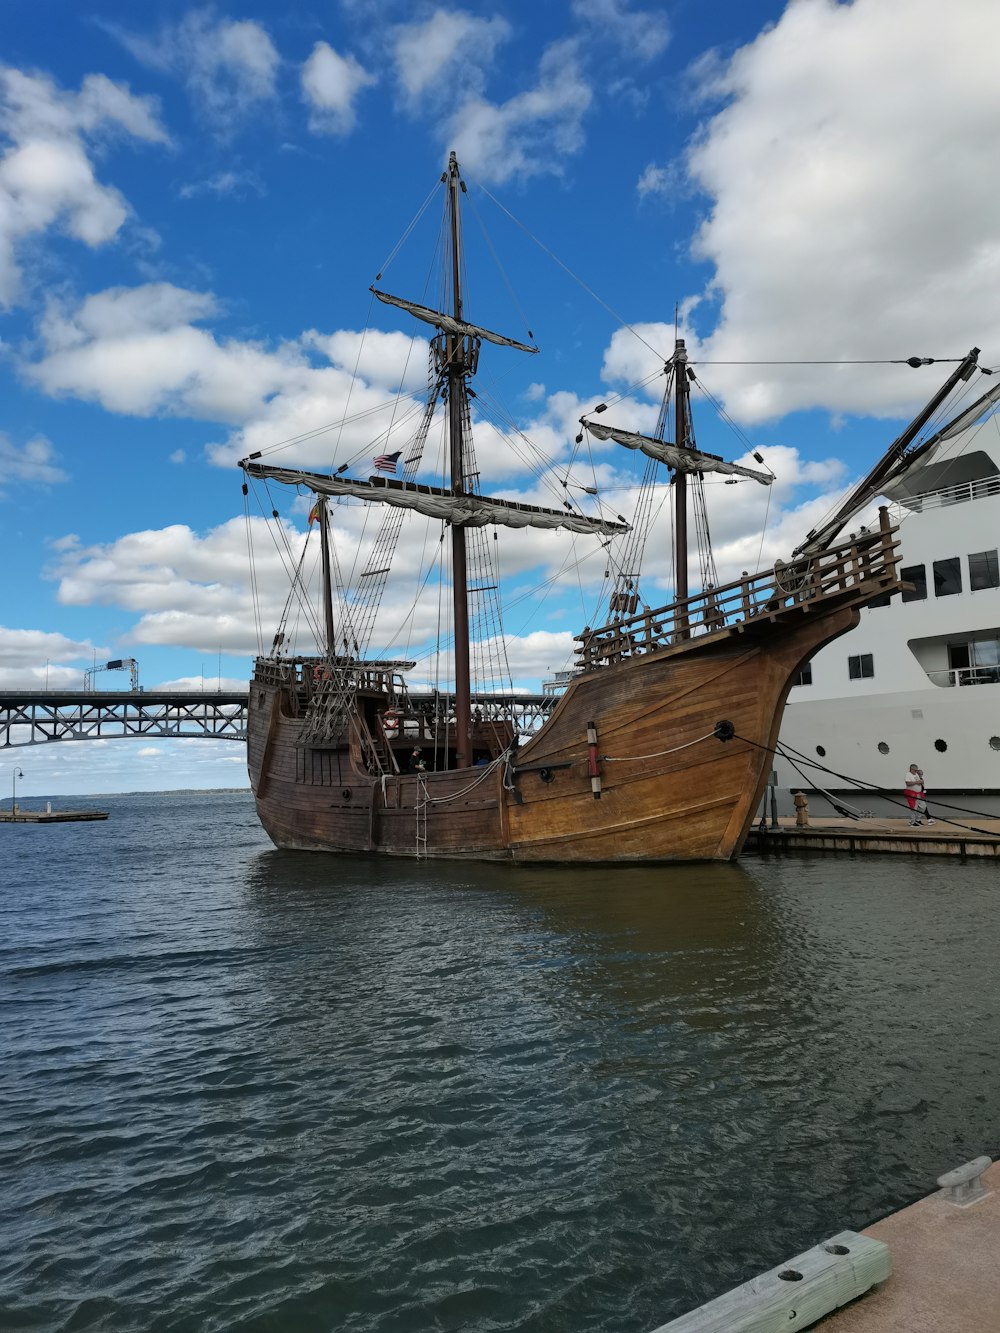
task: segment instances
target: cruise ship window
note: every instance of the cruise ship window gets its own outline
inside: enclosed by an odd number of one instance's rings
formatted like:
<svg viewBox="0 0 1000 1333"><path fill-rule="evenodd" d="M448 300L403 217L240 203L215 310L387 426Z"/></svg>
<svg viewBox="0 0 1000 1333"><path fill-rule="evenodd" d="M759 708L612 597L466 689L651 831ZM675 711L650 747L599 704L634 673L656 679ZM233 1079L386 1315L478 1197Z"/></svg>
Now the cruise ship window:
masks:
<svg viewBox="0 0 1000 1333"><path fill-rule="evenodd" d="M925 565L921 564L912 566L900 568L900 578L905 583L914 584L912 590L904 589L902 593L902 599L903 603L927 599L927 582Z"/></svg>
<svg viewBox="0 0 1000 1333"><path fill-rule="evenodd" d="M1000 586L1000 568L997 549L968 555L970 591L981 590Z"/></svg>
<svg viewBox="0 0 1000 1333"><path fill-rule="evenodd" d="M853 680L865 678L874 678L873 654L850 655L848 659L849 671L849 678Z"/></svg>
<svg viewBox="0 0 1000 1333"><path fill-rule="evenodd" d="M935 596L940 597L962 593L961 562L959 556L947 559L934 561L933 566Z"/></svg>
<svg viewBox="0 0 1000 1333"><path fill-rule="evenodd" d="M796 675L793 680L793 686L811 685L813 683L811 663L806 663Z"/></svg>

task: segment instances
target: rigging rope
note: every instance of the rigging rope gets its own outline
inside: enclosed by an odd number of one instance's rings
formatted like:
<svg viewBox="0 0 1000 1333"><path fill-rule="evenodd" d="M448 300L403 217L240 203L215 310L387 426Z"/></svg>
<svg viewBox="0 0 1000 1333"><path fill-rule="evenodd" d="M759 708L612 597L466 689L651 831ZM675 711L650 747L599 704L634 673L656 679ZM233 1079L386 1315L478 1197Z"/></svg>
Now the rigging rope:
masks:
<svg viewBox="0 0 1000 1333"><path fill-rule="evenodd" d="M888 790L866 780L850 777L821 764L816 763L792 747L779 743L772 747L734 733L733 738L771 755L778 755L796 767L794 760L784 750L789 750L808 766L829 774L851 784L861 790L876 794L890 804L909 811L909 805L889 795ZM982 818L993 818L987 813L949 804L935 798L934 803L935 807L960 811ZM998 836L990 831L966 824L960 824L941 815L937 821L992 837Z"/></svg>
<svg viewBox="0 0 1000 1333"><path fill-rule="evenodd" d="M630 756L620 756L600 755L601 761L610 763L619 762L639 762L662 757L679 752L717 736L716 728L694 740L675 747L650 754Z"/></svg>

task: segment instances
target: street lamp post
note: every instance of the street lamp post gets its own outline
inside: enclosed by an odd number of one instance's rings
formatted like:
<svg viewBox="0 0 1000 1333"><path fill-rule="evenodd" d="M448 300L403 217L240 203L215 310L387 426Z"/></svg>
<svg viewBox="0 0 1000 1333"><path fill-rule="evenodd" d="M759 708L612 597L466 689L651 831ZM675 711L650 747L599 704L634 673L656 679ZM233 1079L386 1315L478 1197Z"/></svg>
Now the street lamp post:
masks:
<svg viewBox="0 0 1000 1333"><path fill-rule="evenodd" d="M13 820L16 816L16 781L18 777L24 778L23 771L16 767L12 771L12 803L11 816Z"/></svg>

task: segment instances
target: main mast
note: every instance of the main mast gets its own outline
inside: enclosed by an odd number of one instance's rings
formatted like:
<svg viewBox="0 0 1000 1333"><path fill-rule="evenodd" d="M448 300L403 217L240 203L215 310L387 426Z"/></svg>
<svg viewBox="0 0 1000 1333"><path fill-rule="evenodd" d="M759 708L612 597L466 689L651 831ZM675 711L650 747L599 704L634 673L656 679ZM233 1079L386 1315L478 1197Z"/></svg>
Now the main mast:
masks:
<svg viewBox="0 0 1000 1333"><path fill-rule="evenodd" d="M455 673L456 766L463 769L471 764L470 730L471 712L471 691L466 539L464 525L451 523ZM450 454L451 492L457 496L464 491L463 430L467 414L465 336L457 331L447 334L448 416ZM461 283L461 241L458 193L462 186L456 154L451 151L447 171L453 317L457 322L463 319Z"/></svg>

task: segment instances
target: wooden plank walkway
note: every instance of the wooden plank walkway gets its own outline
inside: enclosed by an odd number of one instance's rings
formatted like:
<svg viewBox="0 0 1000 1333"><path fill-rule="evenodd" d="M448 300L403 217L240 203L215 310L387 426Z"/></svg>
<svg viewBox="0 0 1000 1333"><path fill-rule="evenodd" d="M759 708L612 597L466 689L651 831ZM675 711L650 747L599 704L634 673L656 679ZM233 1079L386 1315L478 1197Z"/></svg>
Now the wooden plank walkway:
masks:
<svg viewBox="0 0 1000 1333"><path fill-rule="evenodd" d="M856 820L837 818L815 818L811 816L807 827L797 827L793 817L779 818L777 829L755 825L748 836L744 851L763 855L796 852L907 854L1000 858L1000 819L971 817L944 821L938 818L933 825L911 826L906 818L863 818Z"/></svg>

